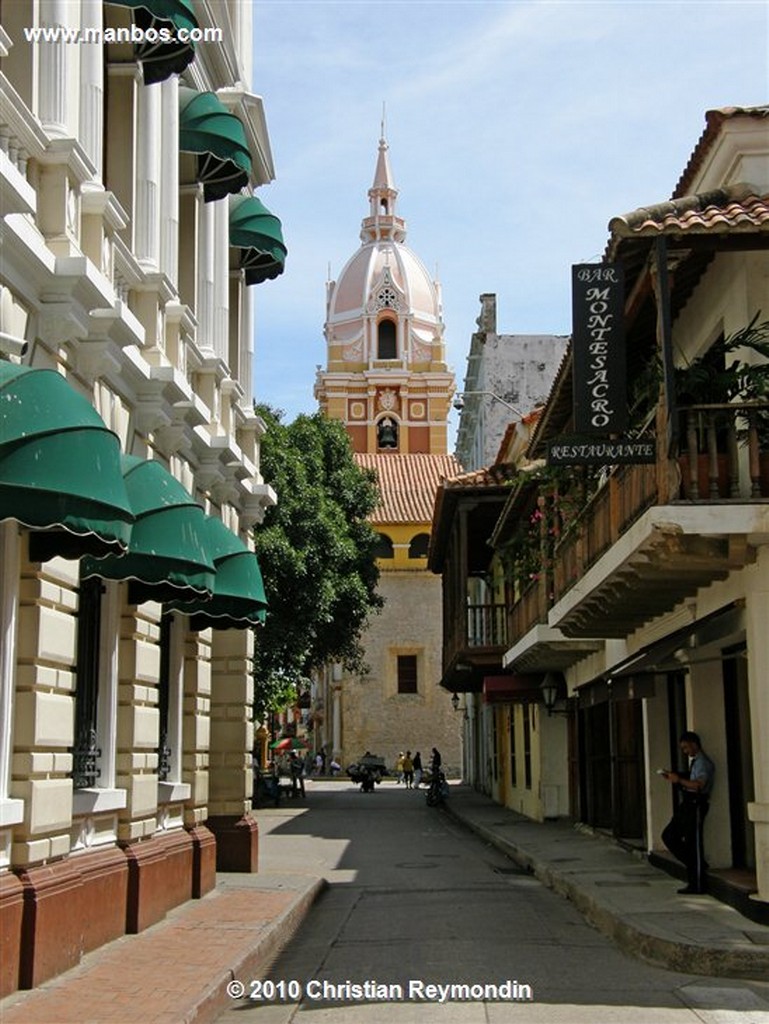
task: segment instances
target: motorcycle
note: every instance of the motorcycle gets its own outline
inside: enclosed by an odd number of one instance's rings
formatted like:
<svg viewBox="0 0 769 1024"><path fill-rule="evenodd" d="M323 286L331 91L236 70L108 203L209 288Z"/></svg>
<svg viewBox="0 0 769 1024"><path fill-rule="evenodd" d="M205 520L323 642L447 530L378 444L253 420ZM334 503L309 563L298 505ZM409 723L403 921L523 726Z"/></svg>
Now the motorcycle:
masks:
<svg viewBox="0 0 769 1024"><path fill-rule="evenodd" d="M441 806L449 796L449 787L444 772L440 769L432 772L432 774L429 785L426 792L426 802L428 806Z"/></svg>

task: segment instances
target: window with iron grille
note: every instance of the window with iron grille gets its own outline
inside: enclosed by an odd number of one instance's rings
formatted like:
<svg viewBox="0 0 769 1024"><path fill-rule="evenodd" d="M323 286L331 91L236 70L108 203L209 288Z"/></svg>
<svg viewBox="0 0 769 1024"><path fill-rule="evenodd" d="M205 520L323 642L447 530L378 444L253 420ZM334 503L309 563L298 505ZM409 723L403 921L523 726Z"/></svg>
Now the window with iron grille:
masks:
<svg viewBox="0 0 769 1024"><path fill-rule="evenodd" d="M417 667L417 655L399 655L397 658L397 668L398 690L398 694L415 694L418 692Z"/></svg>
<svg viewBox="0 0 769 1024"><path fill-rule="evenodd" d="M172 750L169 744L170 671L171 651L171 636L173 621L173 616L166 612L161 616L160 631L160 666L158 699L159 713L158 777L160 782L168 780L171 773L171 762Z"/></svg>
<svg viewBox="0 0 769 1024"><path fill-rule="evenodd" d="M72 777L75 789L94 787L101 773L97 763L102 754L97 741L98 705L102 584L101 579L93 578L81 582L79 590L75 703L75 742L72 749L73 757Z"/></svg>

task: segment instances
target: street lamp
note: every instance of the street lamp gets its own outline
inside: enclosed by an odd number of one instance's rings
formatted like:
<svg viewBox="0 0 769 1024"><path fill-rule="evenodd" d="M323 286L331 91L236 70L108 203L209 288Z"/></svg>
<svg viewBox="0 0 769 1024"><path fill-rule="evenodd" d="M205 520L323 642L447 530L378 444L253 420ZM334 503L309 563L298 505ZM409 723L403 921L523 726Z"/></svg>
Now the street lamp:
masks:
<svg viewBox="0 0 769 1024"><path fill-rule="evenodd" d="M568 714L567 710L557 709L555 706L561 695L563 687L560 675L556 673L547 672L540 686L540 690L545 707L549 717L555 714Z"/></svg>
<svg viewBox="0 0 769 1024"><path fill-rule="evenodd" d="M458 709L459 705L459 698L456 692L451 696L451 705L455 713Z"/></svg>
<svg viewBox="0 0 769 1024"><path fill-rule="evenodd" d="M490 391L484 390L469 390L471 391L456 392L453 401L453 408L460 412L464 407L464 401L467 396L485 396L489 397L493 400L501 403L518 417L522 419L526 415L510 403L505 399Z"/></svg>

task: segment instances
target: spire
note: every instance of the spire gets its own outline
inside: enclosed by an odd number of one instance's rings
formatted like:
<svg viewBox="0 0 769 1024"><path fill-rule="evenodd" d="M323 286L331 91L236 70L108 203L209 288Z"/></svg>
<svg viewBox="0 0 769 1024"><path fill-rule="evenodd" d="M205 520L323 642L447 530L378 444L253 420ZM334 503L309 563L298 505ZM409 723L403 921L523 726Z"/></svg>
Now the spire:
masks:
<svg viewBox="0 0 769 1024"><path fill-rule="evenodd" d="M398 191L395 186L389 159L389 149L385 132L385 109L383 104L382 118L377 161L373 183L368 193L370 208L369 216L362 221L361 237L364 242L373 240L390 239L402 242L405 238L405 222L395 212Z"/></svg>

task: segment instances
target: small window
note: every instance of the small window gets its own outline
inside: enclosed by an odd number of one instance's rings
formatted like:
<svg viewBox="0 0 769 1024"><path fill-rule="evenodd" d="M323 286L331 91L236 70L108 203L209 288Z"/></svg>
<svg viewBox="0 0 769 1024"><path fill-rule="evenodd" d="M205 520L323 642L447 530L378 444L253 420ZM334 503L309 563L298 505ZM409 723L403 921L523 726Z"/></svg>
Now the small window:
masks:
<svg viewBox="0 0 769 1024"><path fill-rule="evenodd" d="M417 683L417 655L399 655L397 659L398 685L398 694L415 694L418 692Z"/></svg>
<svg viewBox="0 0 769 1024"><path fill-rule="evenodd" d="M426 558L428 554L430 536L426 533L422 533L415 536L410 542L408 554L408 558Z"/></svg>
<svg viewBox="0 0 769 1024"><path fill-rule="evenodd" d="M390 537L385 534L379 533L377 536L377 543L374 552L374 557L382 559L394 559L394 554L393 543Z"/></svg>
<svg viewBox="0 0 769 1024"><path fill-rule="evenodd" d="M382 319L378 325L378 331L377 358L382 360L389 359L394 359L397 357L396 334L396 325L394 321L390 319Z"/></svg>

